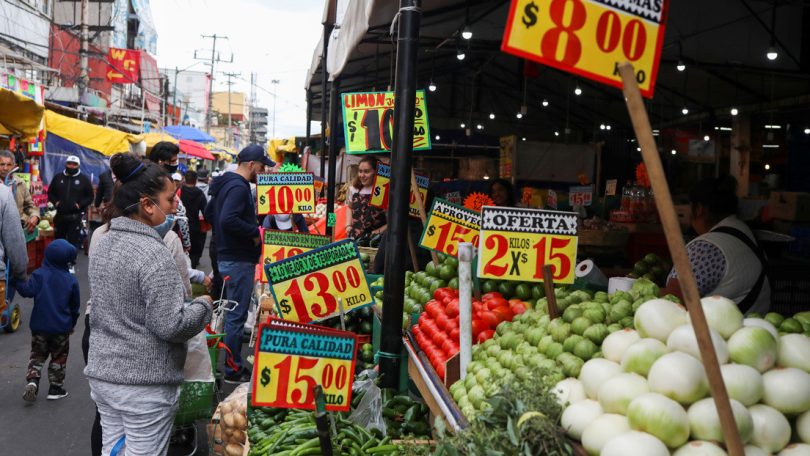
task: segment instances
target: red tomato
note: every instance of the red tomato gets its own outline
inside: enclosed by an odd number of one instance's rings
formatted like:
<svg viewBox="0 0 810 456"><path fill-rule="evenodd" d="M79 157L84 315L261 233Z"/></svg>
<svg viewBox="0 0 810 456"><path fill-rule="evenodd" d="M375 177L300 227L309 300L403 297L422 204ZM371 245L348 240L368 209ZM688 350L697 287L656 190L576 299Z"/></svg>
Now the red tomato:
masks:
<svg viewBox="0 0 810 456"><path fill-rule="evenodd" d="M445 340L449 339L448 338L447 334L438 331L433 335L432 339L433 343L438 347L441 347Z"/></svg>
<svg viewBox="0 0 810 456"><path fill-rule="evenodd" d="M440 314L435 319L436 325L440 330L445 331L450 320L447 316L448 315Z"/></svg>
<svg viewBox="0 0 810 456"><path fill-rule="evenodd" d="M434 293L433 298L445 304L453 298L458 296L456 291L448 288L438 288Z"/></svg>
<svg viewBox="0 0 810 456"><path fill-rule="evenodd" d="M448 357L453 355L452 354L452 349L455 344L454 343L450 338L449 338L444 341L444 342L441 347L443 351Z"/></svg>
<svg viewBox="0 0 810 456"><path fill-rule="evenodd" d="M473 301L472 304L472 313L479 312L482 310L485 310L485 306L482 302L478 301Z"/></svg>
<svg viewBox="0 0 810 456"><path fill-rule="evenodd" d="M422 324L423 328L423 334L428 338L432 338L435 333L439 331L435 324L432 320L427 320Z"/></svg>
<svg viewBox="0 0 810 456"><path fill-rule="evenodd" d="M481 312L481 318L484 323L488 329L492 329L496 328L499 323L503 321L502 316L491 311Z"/></svg>
<svg viewBox="0 0 810 456"><path fill-rule="evenodd" d="M459 315L459 302L458 298L452 298L447 304L445 308L445 313L450 317L455 317Z"/></svg>
<svg viewBox="0 0 810 456"><path fill-rule="evenodd" d="M440 379L443 380L445 379L445 368L444 364L440 364L436 366L436 372Z"/></svg>
<svg viewBox="0 0 810 456"><path fill-rule="evenodd" d="M510 307L515 305L515 304L523 302L521 299L517 298L514 298L507 301Z"/></svg>
<svg viewBox="0 0 810 456"><path fill-rule="evenodd" d="M498 292L491 292L483 295L481 299L482 301L486 302L494 298L503 298L503 296Z"/></svg>
<svg viewBox="0 0 810 456"><path fill-rule="evenodd" d="M429 316L435 319L439 314L443 313L443 307L441 303L435 300L431 300L426 304L425 309Z"/></svg>
<svg viewBox="0 0 810 456"><path fill-rule="evenodd" d="M516 315L518 315L522 314L527 311L526 304L522 302L520 302L515 304L511 307L512 312Z"/></svg>
<svg viewBox="0 0 810 456"><path fill-rule="evenodd" d="M486 305L488 310L492 310L498 307L507 307L509 304L504 298L496 297L486 301Z"/></svg>
<svg viewBox="0 0 810 456"><path fill-rule="evenodd" d="M482 343L492 338L495 332L494 330L490 329L490 330L483 331L477 335L477 343Z"/></svg>
<svg viewBox="0 0 810 456"><path fill-rule="evenodd" d="M460 328L456 327L450 331L450 339L453 341L458 341L459 339L460 332Z"/></svg>
<svg viewBox="0 0 810 456"><path fill-rule="evenodd" d="M490 312L497 314L501 317L501 321L510 321L514 318L514 314L511 309L505 306L497 307Z"/></svg>
<svg viewBox="0 0 810 456"><path fill-rule="evenodd" d="M483 320L476 318L474 318L471 323L471 332L473 336L474 337L475 337L483 331L487 329L486 325L483 321Z"/></svg>

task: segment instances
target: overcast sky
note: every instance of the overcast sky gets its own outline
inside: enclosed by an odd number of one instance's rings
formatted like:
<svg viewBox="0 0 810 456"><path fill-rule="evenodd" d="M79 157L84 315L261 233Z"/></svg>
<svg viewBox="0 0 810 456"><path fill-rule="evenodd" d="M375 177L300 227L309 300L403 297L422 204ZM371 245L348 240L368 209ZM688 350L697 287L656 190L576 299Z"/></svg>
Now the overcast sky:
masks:
<svg viewBox="0 0 810 456"><path fill-rule="evenodd" d="M225 35L229 40L216 40L221 59L228 60L233 52L233 63L221 63L216 66L215 91L227 90L223 71L241 73L242 80L237 80L232 90L250 94L250 73L257 72L257 104L268 109L268 139L272 133L273 99L271 93L277 90L275 136L278 138L305 134L306 106L304 83L314 50L322 33L321 22L324 0L151 0L151 7L158 34L157 59L160 67L183 69L195 64L194 53L210 55L212 39L203 39L201 35ZM207 72L207 66L200 62L190 69ZM313 132L319 132L319 123L313 123ZM275 79L281 81L275 86L270 82Z"/></svg>

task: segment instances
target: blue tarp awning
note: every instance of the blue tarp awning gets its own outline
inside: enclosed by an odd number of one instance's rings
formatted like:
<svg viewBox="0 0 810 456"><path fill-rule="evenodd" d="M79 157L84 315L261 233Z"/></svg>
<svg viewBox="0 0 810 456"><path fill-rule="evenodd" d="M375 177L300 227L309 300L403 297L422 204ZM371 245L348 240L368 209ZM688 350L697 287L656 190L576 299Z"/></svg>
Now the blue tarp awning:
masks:
<svg viewBox="0 0 810 456"><path fill-rule="evenodd" d="M204 143L215 142L215 138L196 128L188 126L176 125L172 126L167 126L163 128L164 131L173 137L179 140L181 139L195 141L195 142Z"/></svg>

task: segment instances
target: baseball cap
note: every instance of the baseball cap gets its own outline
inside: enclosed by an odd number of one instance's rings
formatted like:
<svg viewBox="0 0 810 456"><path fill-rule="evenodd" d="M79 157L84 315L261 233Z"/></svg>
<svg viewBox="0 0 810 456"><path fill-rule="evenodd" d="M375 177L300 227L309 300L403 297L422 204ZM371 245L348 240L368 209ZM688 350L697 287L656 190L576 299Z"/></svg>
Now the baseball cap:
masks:
<svg viewBox="0 0 810 456"><path fill-rule="evenodd" d="M290 230L292 227L292 216L289 214L276 214L274 216L276 224L279 230Z"/></svg>
<svg viewBox="0 0 810 456"><path fill-rule="evenodd" d="M182 181L182 176L178 173L173 173L171 176L172 180L175 181Z"/></svg>
<svg viewBox="0 0 810 456"><path fill-rule="evenodd" d="M80 165L80 158L74 155L69 155L66 161L68 163L74 163L78 165Z"/></svg>
<svg viewBox="0 0 810 456"><path fill-rule="evenodd" d="M265 153L264 149L260 146L255 144L252 144L247 146L239 152L237 159L239 163L251 161L256 161L261 162L265 165L271 167L276 165Z"/></svg>

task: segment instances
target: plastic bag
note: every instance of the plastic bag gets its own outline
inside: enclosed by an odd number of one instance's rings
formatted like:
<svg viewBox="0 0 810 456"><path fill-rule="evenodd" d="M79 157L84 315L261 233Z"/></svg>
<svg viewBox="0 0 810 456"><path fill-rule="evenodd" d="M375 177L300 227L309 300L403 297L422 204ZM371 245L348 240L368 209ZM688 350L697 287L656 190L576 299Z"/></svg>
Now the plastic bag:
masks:
<svg viewBox="0 0 810 456"><path fill-rule="evenodd" d="M187 341L187 354L184 369L184 378L186 382L214 382L213 370L207 344L206 331L202 331Z"/></svg>
<svg viewBox="0 0 810 456"><path fill-rule="evenodd" d="M214 455L229 455L234 454L243 447L246 441L247 417L247 400L250 384L245 383L240 385L224 400L217 407L207 428L210 441Z"/></svg>
<svg viewBox="0 0 810 456"><path fill-rule="evenodd" d="M353 382L353 394L363 394L363 397L356 408L349 417L350 420L358 425L367 429L375 428L381 431L383 435L386 435L386 425L382 413L383 408L382 399L382 391L374 381L377 375L375 371L371 370L366 370L360 374L361 377L365 375L368 379Z"/></svg>

